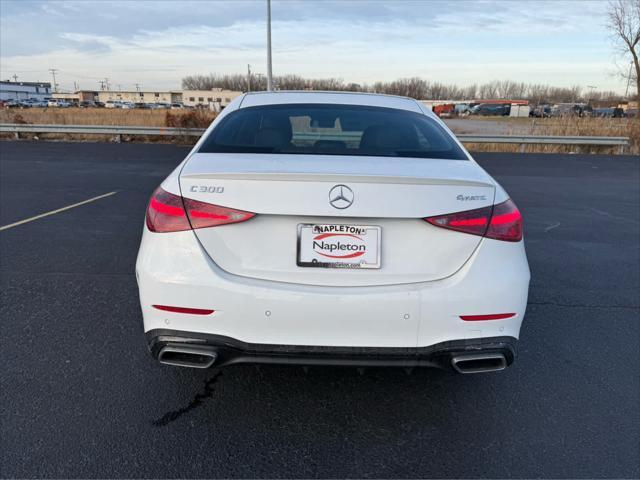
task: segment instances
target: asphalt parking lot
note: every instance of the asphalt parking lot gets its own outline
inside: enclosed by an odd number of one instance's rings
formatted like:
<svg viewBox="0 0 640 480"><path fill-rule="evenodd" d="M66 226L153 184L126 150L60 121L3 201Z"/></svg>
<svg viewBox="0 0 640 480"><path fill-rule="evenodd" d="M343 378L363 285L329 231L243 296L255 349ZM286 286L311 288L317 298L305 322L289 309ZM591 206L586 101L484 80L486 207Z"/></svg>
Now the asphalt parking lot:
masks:
<svg viewBox="0 0 640 480"><path fill-rule="evenodd" d="M146 351L133 271L148 195L188 152L186 148L167 145L19 142L0 142L0 226L111 192L116 194L41 219L0 231L0 353L1 477L564 477L637 478L640 474L639 288L640 279L640 158L615 156L478 154L479 162L505 186L523 212L532 283L517 363L502 373L463 376L435 370L368 369L362 374L355 368L231 367L220 372L171 368L157 364Z"/></svg>

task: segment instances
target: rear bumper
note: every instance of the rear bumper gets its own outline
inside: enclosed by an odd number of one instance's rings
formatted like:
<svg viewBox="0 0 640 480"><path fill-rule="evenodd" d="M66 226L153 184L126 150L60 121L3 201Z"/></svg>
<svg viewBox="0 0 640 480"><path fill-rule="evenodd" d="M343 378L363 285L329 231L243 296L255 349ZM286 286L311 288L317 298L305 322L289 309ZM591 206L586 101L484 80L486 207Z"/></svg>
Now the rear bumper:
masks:
<svg viewBox="0 0 640 480"><path fill-rule="evenodd" d="M166 330L196 333L235 339L245 345L309 345L317 347L352 348L358 353L372 347L388 353L390 349L427 348L453 341L472 341L486 338L507 337L518 338L527 300L529 273L523 244L484 239L466 264L455 274L439 281L371 287L328 287L259 280L233 275L219 268L203 250L192 231L163 234L151 233L145 230L136 268L145 332ZM157 304L215 310L212 315L194 315L162 311L152 307ZM489 321L464 321L460 316L514 312L511 318Z"/></svg>
<svg viewBox="0 0 640 480"><path fill-rule="evenodd" d="M146 333L148 345L152 356L157 360L166 347L177 350L194 348L200 351L207 349L215 355L215 360L209 366L221 367L236 364L280 364L313 365L356 366L436 367L436 368L461 370L455 367L455 359L483 356L500 355L504 357L504 367L486 370L500 370L514 362L516 355L517 338L509 337L498 337L448 341L425 347L406 348L402 347L339 347L317 346L282 345L248 343L233 338L217 335L161 329L156 329Z"/></svg>

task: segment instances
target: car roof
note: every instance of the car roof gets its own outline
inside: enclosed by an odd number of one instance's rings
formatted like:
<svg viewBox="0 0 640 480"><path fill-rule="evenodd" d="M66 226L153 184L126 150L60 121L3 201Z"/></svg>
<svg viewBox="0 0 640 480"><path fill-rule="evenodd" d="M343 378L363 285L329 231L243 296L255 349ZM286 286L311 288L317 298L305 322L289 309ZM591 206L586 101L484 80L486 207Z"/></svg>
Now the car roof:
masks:
<svg viewBox="0 0 640 480"><path fill-rule="evenodd" d="M252 92L245 94L240 104L239 108L267 105L312 103L325 104L357 105L364 106L374 106L406 110L419 113L424 113L416 100L406 97L370 93L350 92L308 91L277 91L275 92Z"/></svg>

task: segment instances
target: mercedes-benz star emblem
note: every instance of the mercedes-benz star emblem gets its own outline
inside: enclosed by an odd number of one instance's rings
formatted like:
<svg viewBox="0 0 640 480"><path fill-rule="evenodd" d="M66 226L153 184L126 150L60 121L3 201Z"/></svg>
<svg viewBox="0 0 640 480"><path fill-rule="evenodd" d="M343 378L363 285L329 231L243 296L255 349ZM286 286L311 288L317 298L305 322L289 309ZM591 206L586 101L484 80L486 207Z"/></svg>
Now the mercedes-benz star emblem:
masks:
<svg viewBox="0 0 640 480"><path fill-rule="evenodd" d="M345 209L349 207L353 204L354 198L354 194L352 190L345 185L340 184L335 186L330 190L329 195L329 201L332 206L337 209Z"/></svg>

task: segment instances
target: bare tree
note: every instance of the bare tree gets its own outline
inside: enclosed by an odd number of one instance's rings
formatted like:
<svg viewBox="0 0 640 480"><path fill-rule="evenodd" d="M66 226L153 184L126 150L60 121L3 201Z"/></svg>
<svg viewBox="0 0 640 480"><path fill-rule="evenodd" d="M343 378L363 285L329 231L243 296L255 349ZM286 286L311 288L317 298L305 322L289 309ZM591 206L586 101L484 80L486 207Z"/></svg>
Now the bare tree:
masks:
<svg viewBox="0 0 640 480"><path fill-rule="evenodd" d="M632 75L636 82L637 92L637 96L640 100L640 61L639 57L640 29L640 0L611 0L609 5L608 20L608 25L611 30L617 44L625 53L630 53L636 73ZM625 71L623 75L629 75Z"/></svg>

